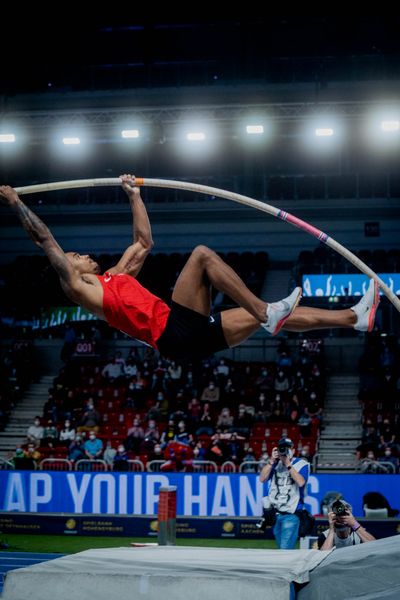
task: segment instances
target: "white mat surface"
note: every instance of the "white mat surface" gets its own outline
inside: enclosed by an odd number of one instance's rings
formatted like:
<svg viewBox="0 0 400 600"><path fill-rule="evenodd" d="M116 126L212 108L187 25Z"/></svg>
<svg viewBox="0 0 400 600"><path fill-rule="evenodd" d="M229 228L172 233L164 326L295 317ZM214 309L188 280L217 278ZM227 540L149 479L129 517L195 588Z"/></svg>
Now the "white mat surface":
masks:
<svg viewBox="0 0 400 600"><path fill-rule="evenodd" d="M102 600L140 598L148 600L167 598L176 600L288 600L290 596L290 581L302 583L309 580L309 572L319 564L329 553L312 550L272 550L188 547L144 547L140 548L119 548L90 550L9 572L6 578L2 600L82 600L89 599Z"/></svg>

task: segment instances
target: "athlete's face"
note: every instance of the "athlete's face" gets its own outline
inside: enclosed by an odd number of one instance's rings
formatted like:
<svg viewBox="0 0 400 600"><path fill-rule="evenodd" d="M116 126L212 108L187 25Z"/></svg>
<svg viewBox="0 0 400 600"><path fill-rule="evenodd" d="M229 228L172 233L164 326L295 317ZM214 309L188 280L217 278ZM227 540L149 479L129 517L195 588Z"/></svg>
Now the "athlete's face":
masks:
<svg viewBox="0 0 400 600"><path fill-rule="evenodd" d="M89 273L93 274L97 274L101 272L99 265L88 255L83 255L76 252L69 252L65 254L67 255L68 259L81 274Z"/></svg>

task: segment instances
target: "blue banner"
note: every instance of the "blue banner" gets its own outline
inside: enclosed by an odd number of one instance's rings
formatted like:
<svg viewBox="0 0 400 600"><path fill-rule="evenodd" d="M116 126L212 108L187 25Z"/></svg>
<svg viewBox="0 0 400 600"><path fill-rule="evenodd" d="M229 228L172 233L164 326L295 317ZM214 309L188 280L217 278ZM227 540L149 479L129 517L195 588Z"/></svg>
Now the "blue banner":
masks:
<svg viewBox="0 0 400 600"><path fill-rule="evenodd" d="M302 284L304 297L347 297L362 296L365 292L369 283L369 278L363 274L358 274L351 273L347 274L304 274ZM385 274L377 274L396 295L400 296L400 273L383 273Z"/></svg>
<svg viewBox="0 0 400 600"><path fill-rule="evenodd" d="M253 474L135 473L97 473L26 471L0 471L0 510L8 512L41 512L82 514L137 515L155 515L157 511L159 487L166 485L176 485L178 489L177 500L177 514L183 516L226 517L252 517L261 515L262 498L267 492L266 485L260 483L257 476ZM362 516L362 497L367 492L380 491L394 508L400 508L400 477L395 475L338 475L322 474L310 476L305 500L307 508L315 515L321 512L321 501L326 493L333 490L340 492L353 507L354 514Z"/></svg>

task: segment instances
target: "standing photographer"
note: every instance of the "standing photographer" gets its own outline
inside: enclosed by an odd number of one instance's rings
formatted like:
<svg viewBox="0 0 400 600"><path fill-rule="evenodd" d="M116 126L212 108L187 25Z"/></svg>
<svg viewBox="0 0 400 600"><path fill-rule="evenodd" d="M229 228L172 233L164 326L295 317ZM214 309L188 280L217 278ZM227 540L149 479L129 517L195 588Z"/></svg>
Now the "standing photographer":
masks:
<svg viewBox="0 0 400 600"><path fill-rule="evenodd" d="M352 508L350 504L341 500L337 500L329 506L328 518L329 522L329 529L322 532L318 538L318 546L320 550L329 550L333 548L340 548L376 540L375 539L355 518L352 514Z"/></svg>
<svg viewBox="0 0 400 600"><path fill-rule="evenodd" d="M262 470L260 474L260 482L268 481L269 487L267 502L276 511L276 520L273 531L279 549L294 549L297 541L300 523L299 518L294 512L303 506L305 488L309 475L309 464L306 460L299 458L294 458L294 449L292 440L283 437L278 443L277 447L273 448L270 461Z"/></svg>

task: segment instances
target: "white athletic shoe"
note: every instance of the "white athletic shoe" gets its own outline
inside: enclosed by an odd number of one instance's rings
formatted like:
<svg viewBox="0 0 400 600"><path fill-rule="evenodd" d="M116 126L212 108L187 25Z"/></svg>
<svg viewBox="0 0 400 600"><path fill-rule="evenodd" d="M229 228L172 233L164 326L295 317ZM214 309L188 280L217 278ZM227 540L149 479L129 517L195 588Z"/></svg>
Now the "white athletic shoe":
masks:
<svg viewBox="0 0 400 600"><path fill-rule="evenodd" d="M376 312L380 301L379 292L379 287L377 283L374 279L370 279L369 287L364 295L358 303L350 309L356 314L357 319L354 329L361 331L366 331L370 332L373 330L374 326Z"/></svg>
<svg viewBox="0 0 400 600"><path fill-rule="evenodd" d="M267 320L265 323L261 323L261 326L273 336L277 334L296 307L300 301L302 296L302 287L296 287L290 295L284 299L274 303L268 303L267 310L266 309Z"/></svg>

